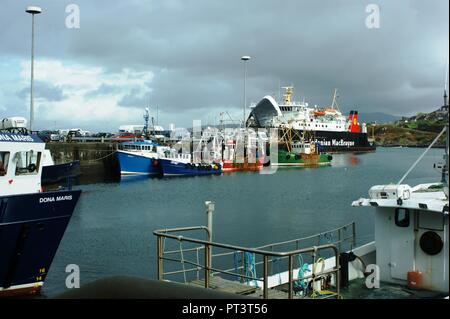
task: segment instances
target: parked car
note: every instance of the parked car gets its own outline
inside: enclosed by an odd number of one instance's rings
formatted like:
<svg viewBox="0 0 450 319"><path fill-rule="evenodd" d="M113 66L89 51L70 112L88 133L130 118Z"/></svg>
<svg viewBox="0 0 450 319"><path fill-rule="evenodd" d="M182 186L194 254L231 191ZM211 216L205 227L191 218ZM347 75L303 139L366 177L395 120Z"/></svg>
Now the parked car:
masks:
<svg viewBox="0 0 450 319"><path fill-rule="evenodd" d="M41 140L46 143L51 141L55 141L59 140L59 136L58 132L49 130L38 131L38 135ZM57 139L56 137L57 135Z"/></svg>
<svg viewBox="0 0 450 319"><path fill-rule="evenodd" d="M94 134L93 137L104 138L110 138L114 135L113 134L105 132L101 132Z"/></svg>

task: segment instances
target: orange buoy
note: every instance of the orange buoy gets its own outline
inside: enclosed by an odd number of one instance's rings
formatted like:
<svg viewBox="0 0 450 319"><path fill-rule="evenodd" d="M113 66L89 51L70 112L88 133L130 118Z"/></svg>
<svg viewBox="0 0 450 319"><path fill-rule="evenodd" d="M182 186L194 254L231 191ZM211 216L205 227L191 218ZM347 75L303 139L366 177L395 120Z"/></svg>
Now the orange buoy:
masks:
<svg viewBox="0 0 450 319"><path fill-rule="evenodd" d="M423 277L422 272L418 271L411 271L407 273L407 284L408 288L415 289L419 289L422 287L422 283Z"/></svg>

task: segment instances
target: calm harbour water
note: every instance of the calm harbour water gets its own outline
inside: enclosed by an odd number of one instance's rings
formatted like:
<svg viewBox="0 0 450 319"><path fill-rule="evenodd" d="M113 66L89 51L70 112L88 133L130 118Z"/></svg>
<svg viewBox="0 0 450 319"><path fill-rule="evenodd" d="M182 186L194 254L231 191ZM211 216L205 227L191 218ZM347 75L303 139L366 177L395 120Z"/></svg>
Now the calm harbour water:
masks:
<svg viewBox="0 0 450 319"><path fill-rule="evenodd" d="M46 280L42 293L44 297L53 297L65 291L66 265L75 263L80 267L81 285L102 277L121 274L134 275L151 279L156 279L156 241L153 231L162 228L206 225L204 201L211 200L217 202L214 217L214 240L249 247L306 236L356 221L358 245L373 240L373 208L351 208L351 202L361 197L366 197L370 187L377 184L385 184L398 181L424 150L408 148L379 148L375 153L361 154L335 154L332 167L304 169L279 169L274 175L263 175L256 173L234 173L223 176L211 176L163 179L143 179L136 181L78 186L83 193L61 243ZM411 185L423 182L433 182L441 180L439 172L433 169L433 163L442 161L443 150L433 148L405 181Z"/></svg>

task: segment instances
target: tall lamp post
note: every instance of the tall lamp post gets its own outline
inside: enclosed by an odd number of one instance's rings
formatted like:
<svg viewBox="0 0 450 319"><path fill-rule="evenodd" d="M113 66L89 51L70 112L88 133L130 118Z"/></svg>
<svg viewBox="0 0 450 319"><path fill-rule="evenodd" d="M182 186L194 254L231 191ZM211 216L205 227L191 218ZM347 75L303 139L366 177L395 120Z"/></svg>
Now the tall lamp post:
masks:
<svg viewBox="0 0 450 319"><path fill-rule="evenodd" d="M247 102L246 93L246 87L247 69L247 61L249 61L251 57L249 56L243 56L242 55L241 60L244 61L244 99L243 118L243 126L245 129L246 113L246 106Z"/></svg>
<svg viewBox="0 0 450 319"><path fill-rule="evenodd" d="M27 7L26 12L32 15L32 34L31 55L31 78L30 99L30 123L29 128L31 132L33 127L34 113L34 109L33 90L34 68L34 17L36 14L40 14L42 11L40 7L34 6L31 6Z"/></svg>

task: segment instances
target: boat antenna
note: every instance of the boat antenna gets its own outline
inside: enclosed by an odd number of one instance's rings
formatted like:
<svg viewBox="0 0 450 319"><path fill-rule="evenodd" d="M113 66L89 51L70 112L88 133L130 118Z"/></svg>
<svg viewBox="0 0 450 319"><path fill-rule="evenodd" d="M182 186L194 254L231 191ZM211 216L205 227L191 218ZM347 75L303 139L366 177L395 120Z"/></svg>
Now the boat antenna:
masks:
<svg viewBox="0 0 450 319"><path fill-rule="evenodd" d="M281 101L281 91L282 87L281 86L281 80L279 77L278 82L278 101Z"/></svg>
<svg viewBox="0 0 450 319"><path fill-rule="evenodd" d="M145 122L144 126L143 131L144 136L147 137L148 133L148 129L149 113L149 109L147 106L145 109L145 112L143 116Z"/></svg>
<svg viewBox="0 0 450 319"><path fill-rule="evenodd" d="M153 135L156 135L155 126L154 122L154 118L153 115L151 119L152 121L152 125Z"/></svg>

